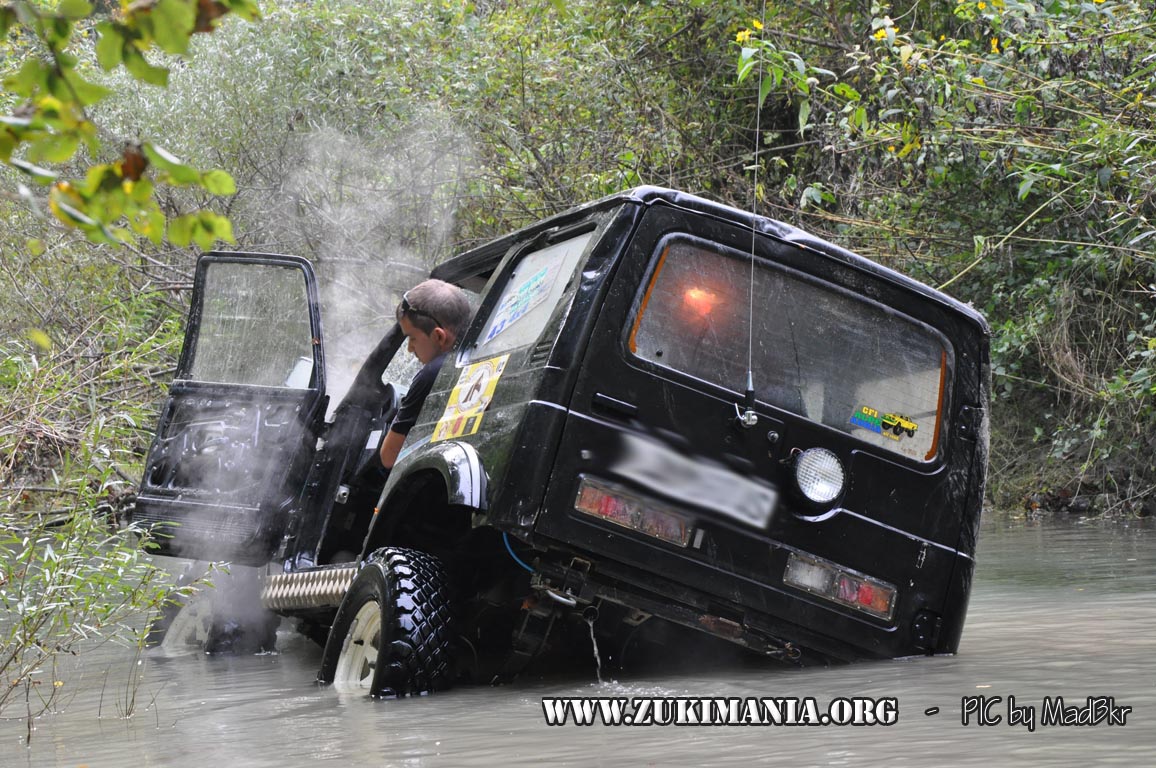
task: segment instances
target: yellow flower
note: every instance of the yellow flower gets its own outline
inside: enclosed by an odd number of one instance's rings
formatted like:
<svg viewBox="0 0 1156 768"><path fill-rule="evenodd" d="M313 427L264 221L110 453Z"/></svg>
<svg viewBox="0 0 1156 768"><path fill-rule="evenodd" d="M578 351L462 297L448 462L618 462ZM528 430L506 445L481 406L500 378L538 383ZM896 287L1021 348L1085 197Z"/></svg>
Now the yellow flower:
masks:
<svg viewBox="0 0 1156 768"><path fill-rule="evenodd" d="M889 145L887 149L888 152L893 153L897 150L895 145Z"/></svg>
<svg viewBox="0 0 1156 768"><path fill-rule="evenodd" d="M763 24L758 20L752 20L752 25L756 30L761 31L763 30Z"/></svg>
<svg viewBox="0 0 1156 768"><path fill-rule="evenodd" d="M991 52L994 54L998 54L1000 51L999 44L999 40L996 36L991 39Z"/></svg>
<svg viewBox="0 0 1156 768"><path fill-rule="evenodd" d="M887 33L884 28L880 28L873 35L874 39L878 40L882 40L887 37Z"/></svg>
<svg viewBox="0 0 1156 768"><path fill-rule="evenodd" d="M745 43L750 39L751 35L751 31L746 29L742 29L736 36L735 41L739 43Z"/></svg>
<svg viewBox="0 0 1156 768"><path fill-rule="evenodd" d="M986 3L981 0L981 1L977 3L977 8L980 10L984 10L986 7Z"/></svg>

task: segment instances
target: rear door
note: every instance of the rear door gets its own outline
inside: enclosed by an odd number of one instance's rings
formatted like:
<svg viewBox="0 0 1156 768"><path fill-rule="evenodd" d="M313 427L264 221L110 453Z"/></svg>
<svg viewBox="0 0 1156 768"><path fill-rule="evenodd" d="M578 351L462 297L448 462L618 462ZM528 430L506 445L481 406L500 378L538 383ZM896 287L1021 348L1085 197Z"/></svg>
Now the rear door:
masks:
<svg viewBox="0 0 1156 768"><path fill-rule="evenodd" d="M892 585L919 584L918 589L901 593L896 611L941 603L951 563L960 523L947 498L950 445L943 430L951 399L954 354L939 326L939 310L931 305L898 309L906 298L898 289L830 259L760 236L752 271L750 230L708 217L655 205L646 213L606 299L576 384L559 461L548 508L573 511L539 518L538 532L769 612L790 613L782 578L791 551L808 552ZM792 472L796 455L814 447L834 452L845 470L845 483L835 502L816 508L799 497ZM746 406L748 359L753 359L756 425L743 428L737 419ZM885 628L889 619L846 608L843 613ZM925 565L944 577L928 580L918 573ZM604 506L577 511L589 496ZM627 500L609 504L607 494Z"/></svg>
<svg viewBox="0 0 1156 768"><path fill-rule="evenodd" d="M149 452L134 519L153 529L159 554L254 565L268 562L281 538L289 518L298 505L323 418L325 394L324 364L316 280L309 262L293 256L211 253L198 260L193 295L180 361Z"/></svg>

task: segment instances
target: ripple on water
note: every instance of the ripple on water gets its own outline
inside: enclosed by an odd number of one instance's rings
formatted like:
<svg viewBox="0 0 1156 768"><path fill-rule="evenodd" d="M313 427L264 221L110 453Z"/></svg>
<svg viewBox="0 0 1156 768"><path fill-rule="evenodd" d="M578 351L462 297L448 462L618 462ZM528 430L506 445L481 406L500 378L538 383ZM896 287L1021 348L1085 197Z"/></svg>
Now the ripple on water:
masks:
<svg viewBox="0 0 1156 768"><path fill-rule="evenodd" d="M987 522L982 535L974 591L959 656L804 669L771 664L719 663L688 672L618 674L599 684L592 671L589 677L527 677L510 686L465 688L411 700L379 702L313 685L321 650L293 634L282 634L279 655L212 659L200 654L148 658L133 719L117 718L116 702L125 698L133 671L127 651L105 647L62 674L72 698L65 712L38 718L31 748L22 747L23 723L0 722L2 768L87 765L91 768L288 768L331 759L348 765L475 766L551 764L559 766L787 764L793 766L1150 765L1156 763L1156 667L1151 660L1156 627L1156 537L1151 524L1010 526ZM628 727L549 727L544 724L543 697L812 696L822 705L839 696L891 696L899 700L899 723L889 727L852 728ZM960 699L977 695L1007 697L1038 708L1044 697L1062 695L1068 703L1081 703L1089 695L1108 695L1135 709L1126 728L1041 728L961 726Z"/></svg>

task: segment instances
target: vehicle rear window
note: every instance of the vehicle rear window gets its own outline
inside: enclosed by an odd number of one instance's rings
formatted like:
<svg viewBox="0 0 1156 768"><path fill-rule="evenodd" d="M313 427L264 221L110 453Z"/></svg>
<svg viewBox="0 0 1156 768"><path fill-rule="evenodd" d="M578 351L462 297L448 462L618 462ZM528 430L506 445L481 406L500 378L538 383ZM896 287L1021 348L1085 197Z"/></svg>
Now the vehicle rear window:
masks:
<svg viewBox="0 0 1156 768"><path fill-rule="evenodd" d="M770 263L758 261L752 274L750 255L684 236L664 239L629 328L628 347L636 357L742 394L746 389L749 338L755 392L759 400L855 436L881 448L922 462L934 459L947 395L947 372L953 362L951 349L943 336L930 327L877 302ZM750 312L753 279L754 308Z"/></svg>

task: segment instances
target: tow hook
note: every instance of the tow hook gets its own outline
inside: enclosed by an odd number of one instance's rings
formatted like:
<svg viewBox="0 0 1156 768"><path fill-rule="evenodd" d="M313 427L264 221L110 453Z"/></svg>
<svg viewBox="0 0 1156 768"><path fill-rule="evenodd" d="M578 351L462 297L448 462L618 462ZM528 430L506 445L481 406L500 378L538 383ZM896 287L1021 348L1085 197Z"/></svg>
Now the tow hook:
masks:
<svg viewBox="0 0 1156 768"><path fill-rule="evenodd" d="M543 588L542 592L556 602L566 607L573 608L577 606L577 598L562 594L550 588Z"/></svg>

